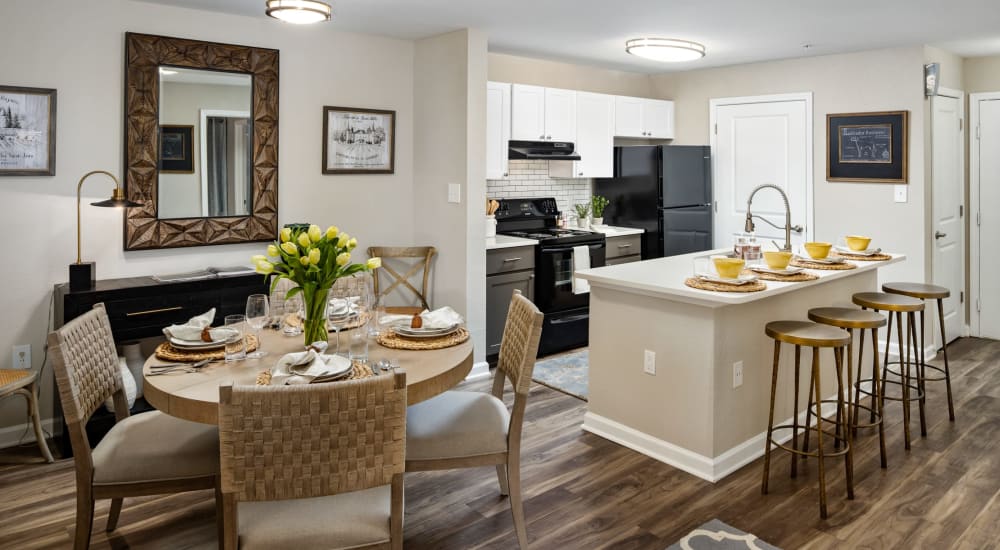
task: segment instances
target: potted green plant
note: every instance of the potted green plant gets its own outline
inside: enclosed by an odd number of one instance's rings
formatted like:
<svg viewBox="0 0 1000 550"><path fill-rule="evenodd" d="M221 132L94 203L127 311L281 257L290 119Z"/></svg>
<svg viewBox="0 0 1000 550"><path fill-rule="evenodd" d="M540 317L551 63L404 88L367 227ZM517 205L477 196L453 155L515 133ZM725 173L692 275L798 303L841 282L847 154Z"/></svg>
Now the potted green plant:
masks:
<svg viewBox="0 0 1000 550"><path fill-rule="evenodd" d="M587 221L588 216L590 212L590 204L584 203L581 203L574 205L577 215L578 219L577 220L578 227L582 228L586 228L588 226Z"/></svg>
<svg viewBox="0 0 1000 550"><path fill-rule="evenodd" d="M592 225L603 225L603 215L606 207L609 203L608 199L599 195L594 195L591 200L592 212L593 214Z"/></svg>

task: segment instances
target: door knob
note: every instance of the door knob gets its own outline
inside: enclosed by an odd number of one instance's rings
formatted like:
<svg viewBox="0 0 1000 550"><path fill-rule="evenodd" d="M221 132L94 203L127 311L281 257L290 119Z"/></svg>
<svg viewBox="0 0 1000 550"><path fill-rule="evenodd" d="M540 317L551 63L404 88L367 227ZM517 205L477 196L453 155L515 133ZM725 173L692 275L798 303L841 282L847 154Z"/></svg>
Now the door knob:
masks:
<svg viewBox="0 0 1000 550"><path fill-rule="evenodd" d="M947 236L947 234L940 231L936 231L934 237L935 235L935 239L939 239L943 238Z"/></svg>

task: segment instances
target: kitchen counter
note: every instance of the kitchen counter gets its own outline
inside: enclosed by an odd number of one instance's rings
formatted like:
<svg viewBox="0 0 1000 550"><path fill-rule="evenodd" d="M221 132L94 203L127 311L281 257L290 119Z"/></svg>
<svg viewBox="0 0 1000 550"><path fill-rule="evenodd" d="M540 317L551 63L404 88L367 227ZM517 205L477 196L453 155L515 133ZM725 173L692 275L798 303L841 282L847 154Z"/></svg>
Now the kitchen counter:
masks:
<svg viewBox="0 0 1000 550"><path fill-rule="evenodd" d="M582 428L714 483L762 455L768 418L774 342L763 333L766 323L783 319L806 320L808 309L825 306L854 307L851 300L853 293L878 290L878 268L904 261L902 254L881 262L854 262L859 268L844 271L810 270L819 280L796 283L766 282L767 290L751 293L728 293L703 291L686 287L683 281L693 273L693 259L711 251L580 271L578 275L590 282L589 357L589 400ZM800 384L799 411L792 410L794 346L782 346L774 424L789 423L794 413L804 418L807 383ZM821 383L825 399L835 393L836 381L831 352L821 352ZM863 361L854 365L863 365L864 378L871 375L871 346L866 342ZM809 350L803 350L803 365L808 365ZM733 375L739 366L742 380Z"/></svg>
<svg viewBox="0 0 1000 550"><path fill-rule="evenodd" d="M497 235L496 237L486 238L486 250L490 250L516 247L523 246L534 246L538 244L538 241L531 239L502 235Z"/></svg>
<svg viewBox="0 0 1000 550"><path fill-rule="evenodd" d="M600 226L591 226L590 230L593 231L603 233L608 238L623 236L636 235L644 233L644 229L629 228L603 225Z"/></svg>

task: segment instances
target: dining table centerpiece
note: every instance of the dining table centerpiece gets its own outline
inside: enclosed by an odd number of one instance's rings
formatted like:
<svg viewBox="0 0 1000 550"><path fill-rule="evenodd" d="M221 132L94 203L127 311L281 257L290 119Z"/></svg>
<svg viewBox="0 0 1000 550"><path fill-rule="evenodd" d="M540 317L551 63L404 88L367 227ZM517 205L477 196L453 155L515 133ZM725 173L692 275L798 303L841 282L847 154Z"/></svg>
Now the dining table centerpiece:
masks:
<svg viewBox="0 0 1000 550"><path fill-rule="evenodd" d="M318 341L327 341L326 314L330 290L338 279L351 276L364 271L372 271L381 266L380 258L372 258L363 263L352 263L351 252L357 247L357 239L331 225L325 232L315 225L298 227L285 227L280 232L278 241L268 245L266 255L256 255L251 258L257 272L272 278L271 291L281 279L287 279L296 284L286 295L286 299L301 293L304 306L303 332L306 346Z"/></svg>

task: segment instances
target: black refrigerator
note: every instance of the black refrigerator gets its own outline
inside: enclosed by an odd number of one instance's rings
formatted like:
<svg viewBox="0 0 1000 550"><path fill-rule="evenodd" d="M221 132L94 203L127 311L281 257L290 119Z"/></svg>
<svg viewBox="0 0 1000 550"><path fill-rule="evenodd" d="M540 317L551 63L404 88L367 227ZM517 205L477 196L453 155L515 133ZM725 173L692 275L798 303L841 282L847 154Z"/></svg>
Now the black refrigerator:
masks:
<svg viewBox="0 0 1000 550"><path fill-rule="evenodd" d="M663 145L659 146L620 146L614 148L614 178L595 179L593 193L610 199L604 214L604 223L609 225L644 229L642 259L649 259L708 250L713 248L711 157L710 146Z"/></svg>

